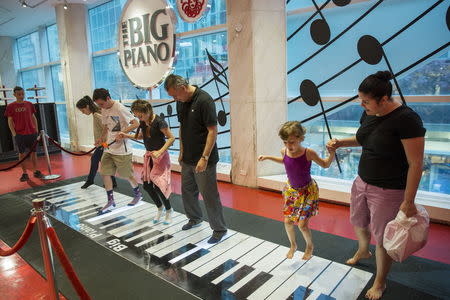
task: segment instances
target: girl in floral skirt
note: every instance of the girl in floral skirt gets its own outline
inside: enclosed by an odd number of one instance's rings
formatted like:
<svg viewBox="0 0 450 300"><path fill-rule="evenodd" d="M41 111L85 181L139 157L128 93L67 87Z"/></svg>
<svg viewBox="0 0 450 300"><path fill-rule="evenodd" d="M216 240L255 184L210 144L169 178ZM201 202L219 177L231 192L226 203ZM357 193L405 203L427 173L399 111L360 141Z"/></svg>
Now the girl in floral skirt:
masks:
<svg viewBox="0 0 450 300"><path fill-rule="evenodd" d="M312 161L324 168L328 168L333 160L335 155L335 150L328 148L330 154L327 158L323 159L313 150L305 147L300 144L304 141L306 130L298 121L285 122L279 131L279 136L283 141L285 146L281 150L281 157L259 155L258 161L262 161L267 159L284 164L287 174L288 180L283 190L284 206L283 210L285 227L290 243L290 249L286 256L291 260L297 248L294 224L297 224L306 242L306 248L302 259L307 260L312 257L314 246L312 240L312 235L308 225L310 217L318 214L318 198L319 196L317 183L311 177L310 171Z"/></svg>

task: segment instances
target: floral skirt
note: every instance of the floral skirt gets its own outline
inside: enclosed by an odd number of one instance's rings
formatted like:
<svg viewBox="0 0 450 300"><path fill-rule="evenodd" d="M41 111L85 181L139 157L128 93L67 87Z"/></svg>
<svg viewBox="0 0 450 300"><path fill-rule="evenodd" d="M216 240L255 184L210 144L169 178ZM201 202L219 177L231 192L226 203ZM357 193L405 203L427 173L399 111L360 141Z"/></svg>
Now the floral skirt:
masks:
<svg viewBox="0 0 450 300"><path fill-rule="evenodd" d="M292 187L288 181L283 189L282 193L284 200L284 205L283 212L284 216L296 224L300 220L304 220L309 218L318 214L318 206L319 190L317 184L313 179L307 185L298 189Z"/></svg>

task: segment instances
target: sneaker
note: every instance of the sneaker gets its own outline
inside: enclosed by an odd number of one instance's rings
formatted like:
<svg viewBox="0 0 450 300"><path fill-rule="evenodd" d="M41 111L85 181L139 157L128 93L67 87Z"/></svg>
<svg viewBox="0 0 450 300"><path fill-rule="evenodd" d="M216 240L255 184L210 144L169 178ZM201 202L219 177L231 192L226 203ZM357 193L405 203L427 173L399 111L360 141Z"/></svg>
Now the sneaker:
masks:
<svg viewBox="0 0 450 300"><path fill-rule="evenodd" d="M138 202L142 200L143 198L141 193L137 194L139 195L134 196L133 200L128 204L126 205L129 206L135 206Z"/></svg>
<svg viewBox="0 0 450 300"><path fill-rule="evenodd" d="M182 230L188 230L192 228L200 226L201 221L189 220L184 226L183 224Z"/></svg>
<svg viewBox="0 0 450 300"><path fill-rule="evenodd" d="M27 181L28 179L29 181L29 177L27 173L23 173L21 177L20 176L20 181L23 182Z"/></svg>
<svg viewBox="0 0 450 300"><path fill-rule="evenodd" d="M169 225L172 221L172 217L173 209L168 209L170 210L166 210L165 219L163 223L165 225Z"/></svg>
<svg viewBox="0 0 450 300"><path fill-rule="evenodd" d="M224 237L227 232L226 230L224 231L213 231L213 233L211 237L208 241L209 244L213 244L217 243Z"/></svg>
<svg viewBox="0 0 450 300"><path fill-rule="evenodd" d="M86 181L81 187L81 189L86 189L94 183L90 181Z"/></svg>
<svg viewBox="0 0 450 300"><path fill-rule="evenodd" d="M36 178L43 178L44 176L39 170L35 170L37 171L34 171L33 176Z"/></svg>
<svg viewBox="0 0 450 300"><path fill-rule="evenodd" d="M102 208L101 209L97 209L97 215L101 215L112 211L109 209L112 205L112 207L116 207L116 205L114 201L115 200L108 200L107 204Z"/></svg>

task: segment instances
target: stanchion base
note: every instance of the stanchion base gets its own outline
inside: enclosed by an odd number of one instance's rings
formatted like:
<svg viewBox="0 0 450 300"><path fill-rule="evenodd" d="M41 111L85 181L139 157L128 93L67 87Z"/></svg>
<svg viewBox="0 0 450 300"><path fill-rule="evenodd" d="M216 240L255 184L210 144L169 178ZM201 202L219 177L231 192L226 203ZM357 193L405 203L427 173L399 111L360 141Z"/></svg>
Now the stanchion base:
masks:
<svg viewBox="0 0 450 300"><path fill-rule="evenodd" d="M51 175L46 175L42 178L45 180L53 180L58 178L62 176L61 175L53 174Z"/></svg>

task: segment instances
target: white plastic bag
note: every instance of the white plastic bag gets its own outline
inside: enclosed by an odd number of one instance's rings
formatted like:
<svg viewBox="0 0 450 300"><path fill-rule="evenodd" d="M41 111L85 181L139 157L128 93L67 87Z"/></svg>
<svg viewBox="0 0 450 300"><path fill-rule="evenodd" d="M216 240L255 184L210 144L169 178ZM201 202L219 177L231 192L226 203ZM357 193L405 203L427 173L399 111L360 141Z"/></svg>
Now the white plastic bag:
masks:
<svg viewBox="0 0 450 300"><path fill-rule="evenodd" d="M414 217L407 218L405 214L400 210L397 215L396 218L388 223L385 229L383 243L384 248L386 249L389 256L394 260L399 262L403 261L412 254L425 246L428 237L429 221L429 216L424 207L420 205L416 205L417 213Z"/></svg>

